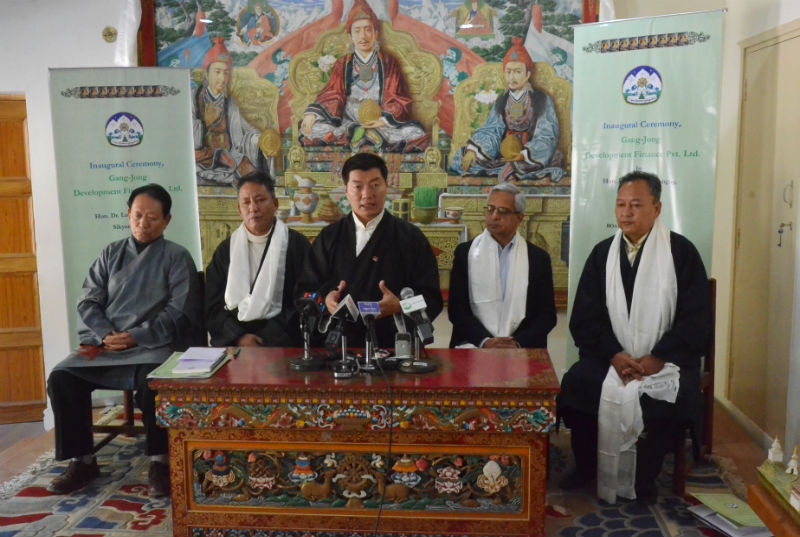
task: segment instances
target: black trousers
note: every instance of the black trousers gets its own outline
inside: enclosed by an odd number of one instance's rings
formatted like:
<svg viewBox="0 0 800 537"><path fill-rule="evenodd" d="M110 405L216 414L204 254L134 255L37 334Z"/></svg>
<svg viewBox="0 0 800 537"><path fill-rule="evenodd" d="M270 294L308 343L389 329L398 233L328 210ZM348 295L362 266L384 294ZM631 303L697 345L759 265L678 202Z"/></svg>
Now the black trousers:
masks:
<svg viewBox="0 0 800 537"><path fill-rule="evenodd" d="M90 381L75 373L75 369L56 369L51 372L47 384L47 392L50 399L55 421L55 460L62 460L91 454L93 447L91 392L96 389L118 389L116 386ZM147 375L159 364L141 364L132 370L136 406L141 410L143 423L146 431L147 455L159 455L167 453L167 430L156 425L155 412L155 392L149 389Z"/></svg>
<svg viewBox="0 0 800 537"><path fill-rule="evenodd" d="M637 442L636 475L636 491L638 496L653 495L656 490L655 481L661 470L664 457L673 448L675 437L682 428L680 423L673 420L653 418L644 420L644 429ZM597 415L587 414L568 407L558 409L565 424L571 431L571 444L578 472L595 475L597 468Z"/></svg>

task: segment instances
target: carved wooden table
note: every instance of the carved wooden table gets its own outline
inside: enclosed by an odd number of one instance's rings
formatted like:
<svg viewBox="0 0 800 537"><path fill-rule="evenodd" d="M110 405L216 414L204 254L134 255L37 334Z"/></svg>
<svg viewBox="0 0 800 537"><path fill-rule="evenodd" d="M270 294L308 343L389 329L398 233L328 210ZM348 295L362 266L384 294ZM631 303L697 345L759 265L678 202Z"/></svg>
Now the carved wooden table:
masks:
<svg viewBox="0 0 800 537"><path fill-rule="evenodd" d="M236 536L305 536L372 535L379 515L378 534L543 536L544 532L548 432L555 423L555 398L559 385L546 350L428 350L440 365L435 372L417 376L388 371L391 396L381 375L335 380L329 372L290 372L286 361L302 353L291 349L242 349L240 356L222 368L213 378L201 380L155 380L150 385L158 391L157 418L169 431L169 440L174 536L214 536L236 528Z"/></svg>

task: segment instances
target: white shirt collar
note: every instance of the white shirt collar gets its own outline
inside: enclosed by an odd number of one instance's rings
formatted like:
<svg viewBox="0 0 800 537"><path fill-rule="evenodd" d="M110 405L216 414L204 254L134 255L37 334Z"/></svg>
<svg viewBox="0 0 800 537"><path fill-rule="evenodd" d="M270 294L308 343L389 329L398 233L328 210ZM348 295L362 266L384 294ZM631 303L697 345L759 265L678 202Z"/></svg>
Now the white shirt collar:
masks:
<svg viewBox="0 0 800 537"><path fill-rule="evenodd" d="M352 216L355 223L355 253L357 257L364 248L384 216L385 211L382 210L376 217L369 221L364 225L359 219L353 211Z"/></svg>
<svg viewBox="0 0 800 537"><path fill-rule="evenodd" d="M373 232L383 218L385 212L383 209L376 217L369 221L364 225L356 215L354 211L351 213L356 226L356 231L365 231L370 233Z"/></svg>
<svg viewBox="0 0 800 537"><path fill-rule="evenodd" d="M631 242L625 235L623 232L622 236L625 244L626 252L627 257L631 266L632 266L641 247L649 235L650 231L644 235L635 243Z"/></svg>
<svg viewBox="0 0 800 537"><path fill-rule="evenodd" d="M267 233L261 236L252 234L245 226L244 229L249 243L266 243L274 227L274 224Z"/></svg>

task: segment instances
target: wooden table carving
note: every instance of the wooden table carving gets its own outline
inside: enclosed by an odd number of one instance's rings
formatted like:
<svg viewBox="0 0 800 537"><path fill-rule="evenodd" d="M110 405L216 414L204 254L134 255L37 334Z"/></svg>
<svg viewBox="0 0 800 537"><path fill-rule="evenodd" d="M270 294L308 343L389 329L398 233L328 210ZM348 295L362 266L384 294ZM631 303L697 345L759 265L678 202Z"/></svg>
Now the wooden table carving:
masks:
<svg viewBox="0 0 800 537"><path fill-rule="evenodd" d="M329 372L290 372L286 361L301 354L298 349L243 349L238 358L221 369L214 378L201 380L157 380L150 383L158 391L157 418L169 431L174 535L195 537L221 535L224 530L237 529L236 536L327 536L372 534L380 511L378 534L543 536L548 433L555 421L556 376L545 350L428 350L440 365L436 372L415 376L390 371L391 397L382 376L335 380Z"/></svg>

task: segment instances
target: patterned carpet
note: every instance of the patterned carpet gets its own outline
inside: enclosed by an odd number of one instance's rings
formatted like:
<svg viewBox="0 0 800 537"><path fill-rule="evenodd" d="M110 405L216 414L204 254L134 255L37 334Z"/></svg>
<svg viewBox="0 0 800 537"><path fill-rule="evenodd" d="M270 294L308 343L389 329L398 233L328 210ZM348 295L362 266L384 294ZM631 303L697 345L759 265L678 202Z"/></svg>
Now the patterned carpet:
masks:
<svg viewBox="0 0 800 537"><path fill-rule="evenodd" d="M699 523L686 508L698 502L688 495L692 492L732 492L744 498L745 488L731 461L712 456L713 461L695 465L687 479L686 496L682 499L671 493L672 477L672 461L670 455L665 461L663 470L658 479L659 496L656 506L645 506L621 498L614 506L598 500L590 489L568 493L558 490L557 483L571 464L568 432L562 431L559 435L551 434L550 462L551 466L547 490L547 505L546 536L574 537L723 537L722 534Z"/></svg>
<svg viewBox="0 0 800 537"><path fill-rule="evenodd" d="M0 485L0 537L34 537L133 536L164 537L171 536L171 506L168 498L148 498L147 473L150 461L144 455L144 439L134 441L118 437L97 454L102 476L83 489L64 496L50 494L44 487L65 469L66 463L56 463L50 453L9 484Z"/></svg>
<svg viewBox="0 0 800 537"><path fill-rule="evenodd" d="M171 535L171 507L168 499L149 499L146 483L149 462L143 454L144 439L117 438L100 452L98 458L102 476L82 490L66 496L51 495L44 488L53 477L63 472L66 463L55 463L50 453L10 483L0 485L0 537L128 537L133 536L166 537ZM643 507L633 502L621 502L613 506L597 501L589 490L575 493L562 493L555 485L569 464L568 434L551 435L551 468L548 486L548 514L546 524L546 535L564 537L716 537L720 535L712 530L703 528L685 509L690 503L669 494L671 478L665 469L658 481L662 494L654 507ZM725 465L723 460L695 468L689 478L688 490L718 491L731 490L721 478L719 468Z"/></svg>

